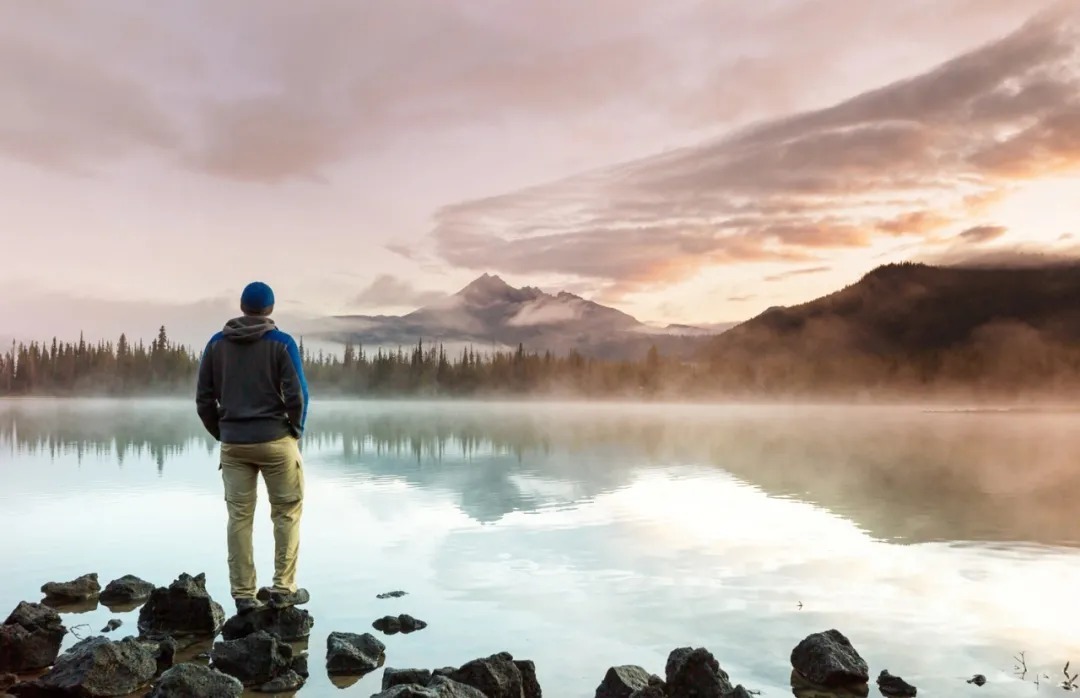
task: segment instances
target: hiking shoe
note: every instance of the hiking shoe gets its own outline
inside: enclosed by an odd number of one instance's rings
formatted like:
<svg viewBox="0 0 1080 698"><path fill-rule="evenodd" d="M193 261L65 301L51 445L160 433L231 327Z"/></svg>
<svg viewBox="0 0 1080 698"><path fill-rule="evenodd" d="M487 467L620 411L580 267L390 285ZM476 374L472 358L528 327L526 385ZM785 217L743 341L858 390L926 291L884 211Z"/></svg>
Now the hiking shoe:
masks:
<svg viewBox="0 0 1080 698"><path fill-rule="evenodd" d="M257 597L260 601L264 601L272 608L276 609L306 604L310 599L310 593L305 589L299 588L294 592L286 592L267 587L263 587L258 592Z"/></svg>
<svg viewBox="0 0 1080 698"><path fill-rule="evenodd" d="M237 598L235 601L237 615L243 615L262 608L266 605L259 600L251 598Z"/></svg>

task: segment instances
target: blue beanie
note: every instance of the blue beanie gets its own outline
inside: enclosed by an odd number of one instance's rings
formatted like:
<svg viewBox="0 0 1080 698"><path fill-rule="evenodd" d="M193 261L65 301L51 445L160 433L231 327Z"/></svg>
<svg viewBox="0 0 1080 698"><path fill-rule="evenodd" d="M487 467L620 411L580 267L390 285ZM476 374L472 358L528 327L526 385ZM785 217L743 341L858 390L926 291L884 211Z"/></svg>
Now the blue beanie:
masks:
<svg viewBox="0 0 1080 698"><path fill-rule="evenodd" d="M260 315L267 315L272 311L275 301L274 295L272 289L265 283L256 281L247 285L243 291L241 298L241 310L246 313Z"/></svg>

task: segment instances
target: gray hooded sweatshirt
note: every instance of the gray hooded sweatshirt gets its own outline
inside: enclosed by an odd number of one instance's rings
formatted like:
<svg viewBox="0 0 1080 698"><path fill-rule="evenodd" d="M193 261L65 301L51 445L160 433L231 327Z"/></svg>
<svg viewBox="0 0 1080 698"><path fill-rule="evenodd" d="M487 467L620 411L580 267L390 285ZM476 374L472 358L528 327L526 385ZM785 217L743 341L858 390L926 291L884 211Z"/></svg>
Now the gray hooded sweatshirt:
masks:
<svg viewBox="0 0 1080 698"><path fill-rule="evenodd" d="M205 348L200 364L196 398L197 412L208 432L221 442L242 444L272 441L290 435L300 439L304 429L309 396L299 351L292 337L278 329L273 320L264 316L242 316L228 321L223 330L212 337Z"/></svg>

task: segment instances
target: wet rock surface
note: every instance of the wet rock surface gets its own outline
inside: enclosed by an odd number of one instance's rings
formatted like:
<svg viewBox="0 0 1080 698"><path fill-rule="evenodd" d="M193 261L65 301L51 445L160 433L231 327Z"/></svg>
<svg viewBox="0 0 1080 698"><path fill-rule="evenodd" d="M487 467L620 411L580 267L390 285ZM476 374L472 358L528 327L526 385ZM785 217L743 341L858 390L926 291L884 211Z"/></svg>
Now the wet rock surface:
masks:
<svg viewBox="0 0 1080 698"><path fill-rule="evenodd" d="M194 577L184 573L168 587L161 587L154 589L145 605L141 608L138 621L138 627L141 633L149 637L194 635L199 636L213 636L222 628L225 618L223 608L211 598L205 587L205 574L200 574Z"/></svg>
<svg viewBox="0 0 1080 698"><path fill-rule="evenodd" d="M76 696L80 698L101 698L128 695L145 686L154 678L158 666L149 647L133 638L115 641L102 637L92 637L79 642L59 657L53 667L39 679L31 682L19 684L11 689L16 696L28 697L39 696Z"/></svg>
<svg viewBox="0 0 1080 698"><path fill-rule="evenodd" d="M108 606L119 606L140 603L148 599L155 588L153 584L133 575L125 575L117 579L110 581L98 598L102 603Z"/></svg>
<svg viewBox="0 0 1080 698"><path fill-rule="evenodd" d="M233 640L245 637L259 631L265 631L275 635L287 642L293 642L309 637L315 621L308 611L295 607L276 609L266 607L243 614L234 615L223 626L222 635L225 640Z"/></svg>
<svg viewBox="0 0 1080 698"><path fill-rule="evenodd" d="M359 676L372 672L385 662L385 645L369 633L359 634L340 632L331 632L327 639L327 656L326 665L328 673L332 675L350 675Z"/></svg>
<svg viewBox="0 0 1080 698"><path fill-rule="evenodd" d="M643 689L649 685L650 675L644 668L634 665L623 665L609 668L602 681L595 691L595 698L629 698L637 690Z"/></svg>
<svg viewBox="0 0 1080 698"><path fill-rule="evenodd" d="M292 692L300 689L306 683L306 678L294 671L290 669L283 674L275 678L259 687L257 691L268 693Z"/></svg>
<svg viewBox="0 0 1080 698"><path fill-rule="evenodd" d="M59 604L77 603L97 598L101 590L97 573L89 573L67 582L50 582L43 585L40 589L50 603Z"/></svg>
<svg viewBox="0 0 1080 698"><path fill-rule="evenodd" d="M671 696L696 696L702 698L720 698L733 690L728 674L720 667L718 662L707 649L684 647L675 649L670 653L665 667L667 692Z"/></svg>
<svg viewBox="0 0 1080 698"><path fill-rule="evenodd" d="M844 635L837 630L832 629L827 631L810 635L797 645L791 653L791 663L794 669L809 682L815 685L830 688L842 687L865 683L869 680L868 666Z"/></svg>
<svg viewBox="0 0 1080 698"><path fill-rule="evenodd" d="M102 633L108 633L113 631L119 628L123 625L123 621L120 619L110 619L106 624L100 631Z"/></svg>
<svg viewBox="0 0 1080 698"><path fill-rule="evenodd" d="M193 663L183 663L173 667L160 676L154 683L147 698L207 698L211 696L218 698L240 698L243 692L243 685L236 678L211 668Z"/></svg>
<svg viewBox="0 0 1080 698"><path fill-rule="evenodd" d="M883 670L879 675L877 679L877 685L882 694L886 696L909 698L917 695L917 689L902 678L891 674L887 670Z"/></svg>
<svg viewBox="0 0 1080 698"><path fill-rule="evenodd" d="M44 668L53 664L57 657L67 629L56 611L42 604L21 602L12 612L0 627L0 672L20 673Z"/></svg>
<svg viewBox="0 0 1080 698"><path fill-rule="evenodd" d="M504 652L485 658L475 659L463 665L448 677L456 682L471 686L490 698L520 698L523 694L523 683L521 673L510 654Z"/></svg>
<svg viewBox="0 0 1080 698"><path fill-rule="evenodd" d="M389 635L400 633L408 634L427 627L426 621L419 620L407 614L402 614L398 616L385 616L373 622L373 627L383 633Z"/></svg>
<svg viewBox="0 0 1080 698"><path fill-rule="evenodd" d="M234 677L246 686L261 686L292 671L294 658L292 647L275 636L265 631L259 631L240 639L216 642L211 652L211 659L213 668Z"/></svg>
<svg viewBox="0 0 1080 698"><path fill-rule="evenodd" d="M371 698L488 698L482 693L473 687L458 683L443 676L434 676L427 685L411 684L401 684L377 694Z"/></svg>
<svg viewBox="0 0 1080 698"><path fill-rule="evenodd" d="M395 686L409 684L414 684L422 686L426 686L433 678L433 674L430 670L424 669L398 669L387 667L384 670L382 680L382 690L385 691Z"/></svg>

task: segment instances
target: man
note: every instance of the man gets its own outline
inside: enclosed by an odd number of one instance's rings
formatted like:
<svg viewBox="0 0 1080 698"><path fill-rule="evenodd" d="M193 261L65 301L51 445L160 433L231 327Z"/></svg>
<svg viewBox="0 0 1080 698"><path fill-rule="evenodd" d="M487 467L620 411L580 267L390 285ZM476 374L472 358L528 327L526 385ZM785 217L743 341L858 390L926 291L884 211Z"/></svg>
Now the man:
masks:
<svg viewBox="0 0 1080 698"><path fill-rule="evenodd" d="M295 581L304 490L303 463L298 444L306 421L308 390L298 349L292 337L278 329L270 317L276 300L269 285L254 281L243 290L240 304L243 315L230 320L207 344L200 363L196 400L198 414L209 433L221 443L220 463L228 514L228 560L231 590L238 615L269 605L276 608L307 603L310 597L306 589L298 588ZM259 473L263 478L269 498L275 538L275 570L272 587L263 587L256 592L256 573L253 556L252 533Z"/></svg>

